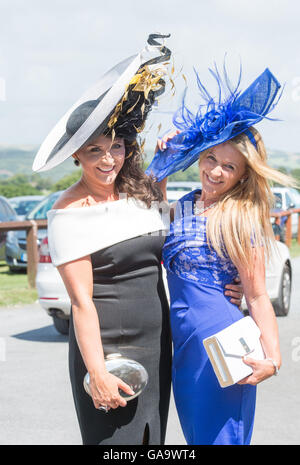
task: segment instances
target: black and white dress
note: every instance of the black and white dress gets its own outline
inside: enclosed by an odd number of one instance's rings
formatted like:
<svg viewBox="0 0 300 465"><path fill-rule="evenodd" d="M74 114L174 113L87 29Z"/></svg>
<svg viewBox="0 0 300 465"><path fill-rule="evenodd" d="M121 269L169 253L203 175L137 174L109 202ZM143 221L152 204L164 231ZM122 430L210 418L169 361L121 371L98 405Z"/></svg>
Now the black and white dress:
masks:
<svg viewBox="0 0 300 465"><path fill-rule="evenodd" d="M169 404L171 377L171 341L168 303L162 278L161 253L167 227L156 207L148 209L142 202L129 198L88 207L48 211L48 234L50 253L55 266L71 261L90 254L93 268L93 300L98 314L102 341L105 354L118 352L141 363L148 371L149 381L145 389L139 397L128 402L125 408L110 409L108 413L103 413L94 407L92 400L83 388L83 380L86 370L75 336L71 312L69 343L69 368L75 407L84 444L119 445L141 445L145 437L148 444L155 445L164 444Z"/></svg>

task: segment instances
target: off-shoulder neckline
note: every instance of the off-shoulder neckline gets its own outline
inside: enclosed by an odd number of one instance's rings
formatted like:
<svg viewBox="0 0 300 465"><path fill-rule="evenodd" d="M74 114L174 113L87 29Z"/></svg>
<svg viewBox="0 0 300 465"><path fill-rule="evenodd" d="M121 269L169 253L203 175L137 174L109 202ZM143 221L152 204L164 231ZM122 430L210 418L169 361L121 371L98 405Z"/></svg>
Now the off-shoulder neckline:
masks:
<svg viewBox="0 0 300 465"><path fill-rule="evenodd" d="M118 204L121 202L127 201L129 199L125 198L123 199L119 199L114 201L106 202L100 202L96 204L89 206L79 207L75 207L56 209L51 209L47 212L49 213L52 212L54 213L67 212L83 210L87 210L95 208L112 206L112 204Z"/></svg>

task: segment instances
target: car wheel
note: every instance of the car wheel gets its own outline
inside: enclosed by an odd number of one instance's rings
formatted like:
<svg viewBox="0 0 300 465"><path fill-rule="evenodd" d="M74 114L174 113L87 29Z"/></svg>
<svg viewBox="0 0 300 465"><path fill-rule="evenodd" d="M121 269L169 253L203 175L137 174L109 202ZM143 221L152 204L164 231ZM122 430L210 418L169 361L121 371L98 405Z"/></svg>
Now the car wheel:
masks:
<svg viewBox="0 0 300 465"><path fill-rule="evenodd" d="M24 269L19 267L9 266L9 270L11 273L15 273L24 272Z"/></svg>
<svg viewBox="0 0 300 465"><path fill-rule="evenodd" d="M65 335L69 333L69 320L67 319L63 319L57 316L53 315L52 318L53 318L53 322L55 327L58 332Z"/></svg>
<svg viewBox="0 0 300 465"><path fill-rule="evenodd" d="M291 292L291 270L289 265L285 263L282 273L281 277L279 294L278 298L273 304L276 316L287 316L290 308Z"/></svg>

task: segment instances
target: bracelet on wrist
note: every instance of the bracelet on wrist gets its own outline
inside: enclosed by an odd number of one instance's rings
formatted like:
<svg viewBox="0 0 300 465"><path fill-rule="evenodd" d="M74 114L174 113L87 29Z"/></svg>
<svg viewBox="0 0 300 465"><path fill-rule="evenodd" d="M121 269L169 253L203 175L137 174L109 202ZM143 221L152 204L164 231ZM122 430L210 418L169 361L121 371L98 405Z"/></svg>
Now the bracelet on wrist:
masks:
<svg viewBox="0 0 300 465"><path fill-rule="evenodd" d="M267 358L265 359L271 361L275 369L274 376L277 376L279 372L279 368L276 362L271 358Z"/></svg>

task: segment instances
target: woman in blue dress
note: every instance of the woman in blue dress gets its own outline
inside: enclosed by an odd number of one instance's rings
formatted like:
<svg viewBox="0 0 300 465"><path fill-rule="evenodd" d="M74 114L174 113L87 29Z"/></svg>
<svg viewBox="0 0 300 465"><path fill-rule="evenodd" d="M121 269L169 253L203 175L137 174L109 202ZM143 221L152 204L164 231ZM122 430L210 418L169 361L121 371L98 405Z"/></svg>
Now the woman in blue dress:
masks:
<svg viewBox="0 0 300 465"><path fill-rule="evenodd" d="M273 180L289 186L293 181L267 165L265 148L258 132L252 125L267 114L280 86L268 69L242 96L235 88L227 100L214 102L198 79L199 87L209 102L204 116L199 109L195 118L185 105L180 109L180 120L175 116L174 121L178 129L177 134L168 136L158 144L158 150L148 170L159 182L163 191L166 186L166 177L179 169L185 169L198 159L202 189L188 193L173 206L174 217L163 250L163 260L167 273L170 296L171 327L174 349L172 377L174 396L183 432L189 445L206 444L250 444L253 427L257 384L278 372L281 362L277 324L275 314L265 287L265 255L269 257L274 237L269 219L272 196L268 181ZM203 345L203 340L242 318L244 314L224 295L222 288L239 275L242 283L250 314L260 329L262 345L266 356L265 360L255 360L248 357L244 361L253 368L253 374L233 385L225 388L221 388ZM265 89L273 89L270 96Z"/></svg>

